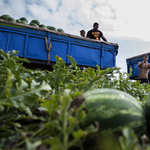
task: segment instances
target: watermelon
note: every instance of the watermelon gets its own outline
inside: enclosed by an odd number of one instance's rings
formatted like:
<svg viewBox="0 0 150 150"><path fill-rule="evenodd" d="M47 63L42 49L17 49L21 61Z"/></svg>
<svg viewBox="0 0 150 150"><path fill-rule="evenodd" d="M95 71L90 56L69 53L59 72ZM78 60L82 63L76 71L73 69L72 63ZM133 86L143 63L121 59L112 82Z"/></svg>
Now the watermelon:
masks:
<svg viewBox="0 0 150 150"><path fill-rule="evenodd" d="M18 20L25 21L27 24L28 22L28 20L24 17L22 17Z"/></svg>
<svg viewBox="0 0 150 150"><path fill-rule="evenodd" d="M39 27L38 25L34 23L31 23L28 25L32 26Z"/></svg>
<svg viewBox="0 0 150 150"><path fill-rule="evenodd" d="M57 29L53 26L47 26L47 29L57 31Z"/></svg>
<svg viewBox="0 0 150 150"><path fill-rule="evenodd" d="M16 20L14 18L10 17L9 16L7 20L12 22L16 23Z"/></svg>
<svg viewBox="0 0 150 150"><path fill-rule="evenodd" d="M21 23L22 21L19 19L16 20L17 23Z"/></svg>
<svg viewBox="0 0 150 150"><path fill-rule="evenodd" d="M42 24L38 27L46 29L48 28L43 24Z"/></svg>
<svg viewBox="0 0 150 150"><path fill-rule="evenodd" d="M59 32L65 33L64 32L64 30L60 28L56 30Z"/></svg>
<svg viewBox="0 0 150 150"><path fill-rule="evenodd" d="M0 19L7 20L10 16L6 14L5 14L1 16L0 15Z"/></svg>
<svg viewBox="0 0 150 150"><path fill-rule="evenodd" d="M127 126L133 129L137 136L140 136L144 134L146 130L146 120L144 111L142 107L138 101L135 98L128 94L119 90L111 89L103 88L105 89L96 89L85 93L79 97L76 98L71 105L71 108L72 106L77 103L74 101L78 101L77 104L78 104L84 101L85 105L85 109L87 110L87 114L81 125L82 128L86 127L92 124L96 121L99 123L100 127L99 132L103 134L115 133L117 135L121 135L122 133L122 129Z"/></svg>
<svg viewBox="0 0 150 150"><path fill-rule="evenodd" d="M46 26L47 29L50 29L52 27L50 26Z"/></svg>
<svg viewBox="0 0 150 150"><path fill-rule="evenodd" d="M29 25L28 24L27 22L22 20L23 21L18 22L25 25Z"/></svg>
<svg viewBox="0 0 150 150"><path fill-rule="evenodd" d="M144 109L147 122L147 127L149 135L150 137L150 92L145 102L145 104Z"/></svg>
<svg viewBox="0 0 150 150"><path fill-rule="evenodd" d="M40 26L40 22L37 20L33 20L29 23L33 23L38 25L39 26Z"/></svg>

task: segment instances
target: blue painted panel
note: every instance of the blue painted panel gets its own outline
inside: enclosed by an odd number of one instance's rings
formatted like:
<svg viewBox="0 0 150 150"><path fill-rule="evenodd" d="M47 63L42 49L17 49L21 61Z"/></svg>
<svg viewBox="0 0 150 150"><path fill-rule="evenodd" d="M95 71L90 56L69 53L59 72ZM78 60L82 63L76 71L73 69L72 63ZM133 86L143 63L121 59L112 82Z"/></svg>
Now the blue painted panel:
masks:
<svg viewBox="0 0 150 150"><path fill-rule="evenodd" d="M104 56L103 62L103 66L104 68L113 67L115 66L115 53L117 52L110 50L112 49L105 49L104 52L103 58Z"/></svg>
<svg viewBox="0 0 150 150"><path fill-rule="evenodd" d="M0 49L3 49L6 53L7 38L8 40L7 36L8 38L8 32L4 32L3 30L3 33L0 29Z"/></svg>
<svg viewBox="0 0 150 150"><path fill-rule="evenodd" d="M138 76L139 74L139 72L138 63L133 63L132 66L133 71L132 74L134 76Z"/></svg>
<svg viewBox="0 0 150 150"><path fill-rule="evenodd" d="M29 35L28 38L28 44L26 52L26 57L28 58L39 59L43 60L47 60L47 52L45 42L45 38L33 36Z"/></svg>
<svg viewBox="0 0 150 150"><path fill-rule="evenodd" d="M77 61L79 65L83 65L88 66L96 67L96 65L100 65L100 59L101 55L100 55L101 53L100 49L92 47L85 46L83 47L79 45L75 44L71 44L70 48L71 50L69 53L69 55L73 57L75 60L76 61Z"/></svg>
<svg viewBox="0 0 150 150"><path fill-rule="evenodd" d="M26 36L22 34L20 34L10 33L10 41L8 47L8 51L16 50L19 51L19 54L17 55L22 56L24 55L24 51L25 39Z"/></svg>
<svg viewBox="0 0 150 150"><path fill-rule="evenodd" d="M109 45L105 43L103 43L103 47L106 49L113 49L111 50L115 49L114 45Z"/></svg>
<svg viewBox="0 0 150 150"><path fill-rule="evenodd" d="M128 67L132 67L132 71L133 69L131 77L137 77L139 75L139 71L138 64L139 61L132 61L132 63L129 59L127 62L127 68L128 66L127 70L129 74L130 68Z"/></svg>
<svg viewBox="0 0 150 150"><path fill-rule="evenodd" d="M53 39L51 40L52 46L52 47L50 55L50 60L56 62L55 55L56 57L56 55L60 57L67 63L68 48L68 43L64 41L62 41L55 39L57 40Z"/></svg>
<svg viewBox="0 0 150 150"><path fill-rule="evenodd" d="M73 39L73 37L60 35L56 33L51 33L51 37L52 39L56 39L68 42L81 44L81 47L83 45L84 46L85 45L97 47L101 48L103 44L103 42L97 42L96 40L94 41L88 41L83 39L77 38L77 37L76 35ZM106 45L108 45L107 43Z"/></svg>
<svg viewBox="0 0 150 150"><path fill-rule="evenodd" d="M100 65L101 69L115 66L116 58L116 52L117 48L112 44L108 44L103 42L91 41L87 40L86 38L82 39L76 36L55 32L51 32L53 31L43 29L42 31L38 28L33 28L26 26L3 23L0 22L0 48L6 51L15 49L20 51L19 56L37 60L38 62L43 61L47 61L48 59L48 53L46 49L45 37L50 38L51 38L52 48L51 47L50 57L50 61L52 62L56 62L55 56L57 55L60 57L68 64L68 59L67 55L71 56L76 60L78 65L96 67L96 65Z"/></svg>

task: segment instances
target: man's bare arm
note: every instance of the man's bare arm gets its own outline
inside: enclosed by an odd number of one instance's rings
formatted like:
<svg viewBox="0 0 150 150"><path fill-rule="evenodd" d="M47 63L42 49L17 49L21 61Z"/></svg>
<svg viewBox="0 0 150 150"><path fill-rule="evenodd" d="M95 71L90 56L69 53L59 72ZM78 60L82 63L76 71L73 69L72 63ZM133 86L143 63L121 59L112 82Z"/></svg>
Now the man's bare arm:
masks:
<svg viewBox="0 0 150 150"><path fill-rule="evenodd" d="M150 70L150 63L148 63L148 67Z"/></svg>
<svg viewBox="0 0 150 150"><path fill-rule="evenodd" d="M101 38L105 41L107 42L107 40L102 34Z"/></svg>
<svg viewBox="0 0 150 150"><path fill-rule="evenodd" d="M143 62L138 62L138 67L143 67L141 66L145 63Z"/></svg>

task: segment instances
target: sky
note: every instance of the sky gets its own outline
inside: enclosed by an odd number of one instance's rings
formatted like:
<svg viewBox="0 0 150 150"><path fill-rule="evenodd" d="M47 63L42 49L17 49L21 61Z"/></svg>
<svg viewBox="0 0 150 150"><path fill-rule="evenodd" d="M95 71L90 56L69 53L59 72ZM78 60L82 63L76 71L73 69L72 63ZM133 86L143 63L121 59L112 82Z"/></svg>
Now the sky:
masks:
<svg viewBox="0 0 150 150"><path fill-rule="evenodd" d="M119 47L118 52L116 59L116 66L120 67L122 72L127 72L126 59L138 55L145 53L150 52L150 22L147 14L150 14L149 4L150 4L149 0L0 0L0 15L7 14L16 19L23 17L27 18L29 22L34 19L39 20L41 24L49 25L58 28L62 28L67 33L80 36L79 31L83 28L86 32L93 28L93 23L98 21L99 25L99 30L101 30L103 34L109 42L114 43L118 43Z"/></svg>

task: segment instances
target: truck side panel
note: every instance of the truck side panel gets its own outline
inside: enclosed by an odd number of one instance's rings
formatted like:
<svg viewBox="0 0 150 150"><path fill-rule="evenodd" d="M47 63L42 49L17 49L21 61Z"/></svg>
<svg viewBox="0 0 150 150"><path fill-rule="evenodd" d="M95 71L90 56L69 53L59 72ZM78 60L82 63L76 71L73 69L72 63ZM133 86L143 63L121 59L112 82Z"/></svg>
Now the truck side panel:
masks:
<svg viewBox="0 0 150 150"><path fill-rule="evenodd" d="M41 32L40 28L33 28L26 26L17 24L17 22L14 26L14 24L2 23L0 20L0 49L3 49L5 52L15 50L19 51L18 57L22 57L27 58L33 62L36 63L47 65L48 58L48 54L50 54L50 63L51 65L55 63L56 61L55 57L56 55L60 57L64 60L66 64L70 64L69 60L67 56L67 55L71 56L77 61L77 65L84 67L92 67L96 68L96 65L99 65L101 69L104 69L110 67L114 67L116 64L116 51L119 49L113 44L108 44L104 42L98 42L93 40L93 41L88 39L75 36L72 36L68 34L64 34L44 29ZM48 46L51 42L52 46L49 53L48 51L47 51L46 46L46 37Z"/></svg>

